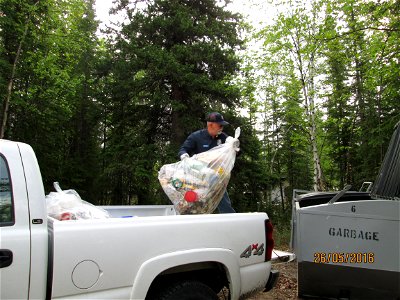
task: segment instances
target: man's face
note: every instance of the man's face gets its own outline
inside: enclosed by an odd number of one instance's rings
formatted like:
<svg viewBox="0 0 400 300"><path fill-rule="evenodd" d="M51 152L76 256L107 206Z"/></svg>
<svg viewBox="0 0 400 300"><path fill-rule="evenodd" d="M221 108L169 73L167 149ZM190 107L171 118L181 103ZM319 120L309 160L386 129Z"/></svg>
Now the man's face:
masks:
<svg viewBox="0 0 400 300"><path fill-rule="evenodd" d="M223 132L223 126L217 123L213 122L208 122L207 125L209 126L207 126L209 134L214 137Z"/></svg>

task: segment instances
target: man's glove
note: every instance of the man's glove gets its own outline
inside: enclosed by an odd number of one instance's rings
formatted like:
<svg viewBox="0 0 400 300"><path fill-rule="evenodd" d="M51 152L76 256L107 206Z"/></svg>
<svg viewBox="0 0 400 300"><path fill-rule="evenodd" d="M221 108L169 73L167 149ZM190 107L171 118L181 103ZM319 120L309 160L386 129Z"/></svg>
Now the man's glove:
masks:
<svg viewBox="0 0 400 300"><path fill-rule="evenodd" d="M180 156L181 161L182 161L186 158L190 157L188 153L185 153Z"/></svg>

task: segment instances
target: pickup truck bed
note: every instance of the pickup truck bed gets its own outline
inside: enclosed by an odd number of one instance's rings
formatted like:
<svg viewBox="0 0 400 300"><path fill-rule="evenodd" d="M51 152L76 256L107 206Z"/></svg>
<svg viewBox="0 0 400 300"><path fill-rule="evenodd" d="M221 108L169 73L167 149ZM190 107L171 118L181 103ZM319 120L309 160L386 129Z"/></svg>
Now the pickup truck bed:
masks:
<svg viewBox="0 0 400 300"><path fill-rule="evenodd" d="M206 269L218 267L228 271L227 276L233 288L230 292L235 300L239 294L251 292L255 286L264 287L267 282L271 267L270 262L264 262L264 253L240 259L240 255L249 246L255 244L261 245L264 241L254 239L255 236L265 236L264 230L265 214L238 214L234 217L227 215L179 216L153 217L114 218L105 220L88 220L62 221L50 220L49 224L53 233L53 298L71 298L79 290L86 290L89 298L99 298L126 299L130 297L134 299L144 299L154 278L161 275L176 273L199 268ZM249 226L249 217L253 220L258 219ZM238 241L237 236L246 237ZM134 291L132 295L132 281Z"/></svg>

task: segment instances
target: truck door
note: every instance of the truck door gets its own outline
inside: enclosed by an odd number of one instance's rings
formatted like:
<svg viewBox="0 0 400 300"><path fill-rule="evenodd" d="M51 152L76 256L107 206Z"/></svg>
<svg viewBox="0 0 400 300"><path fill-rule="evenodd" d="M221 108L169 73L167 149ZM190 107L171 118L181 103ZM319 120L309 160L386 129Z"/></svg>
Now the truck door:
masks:
<svg viewBox="0 0 400 300"><path fill-rule="evenodd" d="M30 255L30 228L28 200L22 162L17 145L13 143L3 142L0 148L0 299L28 299L29 287Z"/></svg>

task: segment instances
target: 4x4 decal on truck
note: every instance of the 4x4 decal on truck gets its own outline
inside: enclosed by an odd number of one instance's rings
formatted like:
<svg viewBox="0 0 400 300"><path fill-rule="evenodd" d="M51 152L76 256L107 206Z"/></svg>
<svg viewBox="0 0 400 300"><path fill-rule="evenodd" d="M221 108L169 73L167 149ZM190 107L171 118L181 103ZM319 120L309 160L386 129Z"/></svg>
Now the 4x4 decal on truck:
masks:
<svg viewBox="0 0 400 300"><path fill-rule="evenodd" d="M264 243L262 243L259 247L258 243L256 244L252 244L250 245L241 253L240 258L248 258L252 255L257 255L259 256L263 254L264 252Z"/></svg>

